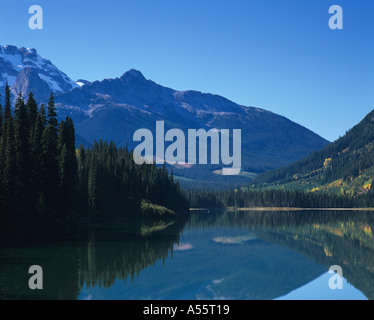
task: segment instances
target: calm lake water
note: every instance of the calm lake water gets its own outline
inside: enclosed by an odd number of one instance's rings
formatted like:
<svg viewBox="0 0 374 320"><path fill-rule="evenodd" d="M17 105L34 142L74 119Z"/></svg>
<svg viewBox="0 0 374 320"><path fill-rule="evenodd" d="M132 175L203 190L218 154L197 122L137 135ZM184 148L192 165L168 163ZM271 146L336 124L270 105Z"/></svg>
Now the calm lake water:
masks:
<svg viewBox="0 0 374 320"><path fill-rule="evenodd" d="M81 240L44 244L21 245L10 248L0 247L0 299L80 299L84 300L105 299L246 299L374 299L374 212L318 211L286 212L266 212L246 211L234 212L212 211L191 212L190 217L183 220L163 222L142 222L126 221L92 226L85 231ZM28 270L31 265L40 265L43 269L43 290L30 290L28 286L29 275ZM343 271L343 290L333 290L329 289L329 280L334 275L328 273L331 265L340 265Z"/></svg>

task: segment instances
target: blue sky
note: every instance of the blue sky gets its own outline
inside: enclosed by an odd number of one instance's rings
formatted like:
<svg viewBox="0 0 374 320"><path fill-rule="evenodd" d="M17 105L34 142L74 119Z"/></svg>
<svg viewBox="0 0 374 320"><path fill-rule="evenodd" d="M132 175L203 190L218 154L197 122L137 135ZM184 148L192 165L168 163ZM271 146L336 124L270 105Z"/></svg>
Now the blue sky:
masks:
<svg viewBox="0 0 374 320"><path fill-rule="evenodd" d="M73 79L99 80L121 76L128 69L135 68L157 83L180 90L192 89L221 95L243 105L260 107L288 117L330 140L334 140L362 119L374 106L374 0L368 0L141 0L109 0L105 1L87 0L0 0L0 43L34 48ZM43 7L44 14L44 30L32 30L28 28L28 8L35 3ZM329 8L333 4L341 5L344 13L344 30L332 30L328 28Z"/></svg>

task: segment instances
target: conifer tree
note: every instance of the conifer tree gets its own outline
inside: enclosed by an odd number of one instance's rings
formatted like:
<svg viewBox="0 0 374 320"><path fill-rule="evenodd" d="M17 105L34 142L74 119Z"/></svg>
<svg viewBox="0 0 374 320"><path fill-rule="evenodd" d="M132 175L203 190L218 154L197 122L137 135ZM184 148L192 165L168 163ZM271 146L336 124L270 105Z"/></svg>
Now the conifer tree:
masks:
<svg viewBox="0 0 374 320"><path fill-rule="evenodd" d="M48 104L48 124L53 126L52 127L56 130L57 133L57 129L58 123L57 116L54 99L53 93L51 93Z"/></svg>
<svg viewBox="0 0 374 320"><path fill-rule="evenodd" d="M2 128L3 118L3 114L1 100L1 93L0 95L0 140L1 142ZM1 153L0 156L1 158Z"/></svg>
<svg viewBox="0 0 374 320"><path fill-rule="evenodd" d="M91 155L90 159L87 184L88 203L88 207L92 210L93 210L98 207L97 204L98 183L97 180L97 170L98 172L97 163L92 155Z"/></svg>
<svg viewBox="0 0 374 320"><path fill-rule="evenodd" d="M5 96L4 117L3 126L2 130L3 130L1 146L2 149L1 152L3 156L3 161L2 165L0 169L3 170L2 175L2 192L3 208L7 215L3 218L9 222L10 217L12 214L15 207L16 202L15 193L15 161L16 159L14 145L14 131L13 118L11 110L10 93L10 89L8 83L6 83Z"/></svg>
<svg viewBox="0 0 374 320"><path fill-rule="evenodd" d="M43 151L42 142L43 133L45 128L44 125L45 121L44 119L44 115L39 111L36 122L35 127L33 131L31 143L30 157L31 167L30 179L34 202L36 208L39 204L41 194L42 196L43 182L42 177L44 171L42 167L42 155Z"/></svg>
<svg viewBox="0 0 374 320"><path fill-rule="evenodd" d="M72 211L72 207L75 202L75 194L77 190L77 160L75 150L75 139L74 126L71 118L67 117L65 122L61 121L59 128L58 141L59 163L59 183L61 195L61 210L67 212Z"/></svg>
<svg viewBox="0 0 374 320"><path fill-rule="evenodd" d="M4 210L2 207L3 199L2 201L3 187L3 174L2 170L3 166L3 162L2 143L2 137L1 139L2 133L3 116L2 112L1 95L0 93L0 225L1 223L4 212Z"/></svg>
<svg viewBox="0 0 374 320"><path fill-rule="evenodd" d="M35 126L37 121L38 113L38 106L36 101L32 92L30 91L26 104L26 106L28 113L29 118L30 136L30 142L32 139L32 135L34 131Z"/></svg>
<svg viewBox="0 0 374 320"><path fill-rule="evenodd" d="M16 169L15 175L16 177L17 205L21 213L25 213L27 210L31 210L30 184L30 173L31 169L29 145L30 140L29 137L29 124L28 113L21 93L16 101L15 110L14 126L15 136Z"/></svg>
<svg viewBox="0 0 374 320"><path fill-rule="evenodd" d="M44 127L48 124L47 122L47 118L45 106L44 104L41 104L39 111L39 115L41 119L42 123Z"/></svg>
<svg viewBox="0 0 374 320"><path fill-rule="evenodd" d="M57 138L56 131L52 124L49 124L44 130L42 136L41 172L41 179L43 186L43 202L42 207L47 208L49 213L53 215L57 214L57 207L58 183L58 163L57 142Z"/></svg>

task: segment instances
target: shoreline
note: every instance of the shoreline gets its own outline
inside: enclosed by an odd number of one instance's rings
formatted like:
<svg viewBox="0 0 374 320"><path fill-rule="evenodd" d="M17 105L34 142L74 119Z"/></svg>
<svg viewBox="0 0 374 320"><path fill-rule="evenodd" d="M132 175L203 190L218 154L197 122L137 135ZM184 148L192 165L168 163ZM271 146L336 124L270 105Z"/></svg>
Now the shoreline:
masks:
<svg viewBox="0 0 374 320"><path fill-rule="evenodd" d="M374 208L309 208L287 207L246 207L242 208L232 207L229 207L225 208L190 208L190 211L211 211L215 210L238 211L290 211L374 211Z"/></svg>

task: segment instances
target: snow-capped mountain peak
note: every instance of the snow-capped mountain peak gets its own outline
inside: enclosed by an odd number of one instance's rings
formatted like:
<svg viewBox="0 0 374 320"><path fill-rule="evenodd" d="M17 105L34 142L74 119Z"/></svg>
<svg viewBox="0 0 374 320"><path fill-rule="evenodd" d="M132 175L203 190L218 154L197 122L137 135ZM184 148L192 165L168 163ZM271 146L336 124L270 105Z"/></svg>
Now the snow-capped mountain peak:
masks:
<svg viewBox="0 0 374 320"><path fill-rule="evenodd" d="M12 93L17 96L19 92L26 96L31 89L36 97L42 97L40 90L45 93L46 89L56 94L61 93L68 92L79 86L71 79L48 60L40 56L35 49L25 48L17 48L16 46L8 45L4 46L0 44L0 92L3 92L6 82L11 86ZM30 88L30 82L27 77L29 75L33 75L32 88ZM26 68L31 68L34 70L29 71L20 72Z"/></svg>

